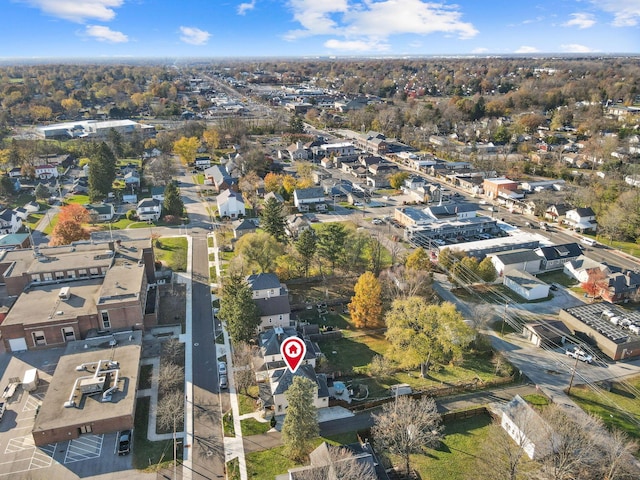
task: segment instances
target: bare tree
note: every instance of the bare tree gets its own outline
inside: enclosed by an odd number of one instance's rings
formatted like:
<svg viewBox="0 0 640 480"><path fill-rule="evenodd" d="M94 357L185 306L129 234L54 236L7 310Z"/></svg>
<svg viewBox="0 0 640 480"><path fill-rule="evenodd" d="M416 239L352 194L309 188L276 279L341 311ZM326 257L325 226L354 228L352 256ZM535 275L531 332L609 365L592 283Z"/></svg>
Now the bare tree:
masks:
<svg viewBox="0 0 640 480"><path fill-rule="evenodd" d="M394 367L393 363L388 359L381 355L375 355L372 359L369 366L369 372L371 376L378 377L388 377L393 373Z"/></svg>
<svg viewBox="0 0 640 480"><path fill-rule="evenodd" d="M594 442L598 451L601 459L598 463L598 478L605 480L612 480L635 479L640 477L640 470L638 467L637 461L633 456L638 450L638 443L635 441L631 441L626 433L618 429L608 429L598 420L599 430L594 436Z"/></svg>
<svg viewBox="0 0 640 480"><path fill-rule="evenodd" d="M176 478L175 473L175 468L177 464L177 440L176 433L183 428L184 422L184 406L185 400L181 391L174 391L164 396L158 403L156 412L157 424L161 429L171 429L173 434L173 442L174 446L173 450L174 460L174 478Z"/></svg>
<svg viewBox="0 0 640 480"><path fill-rule="evenodd" d="M384 298L390 301L399 298L407 298L417 296L429 297L432 292L430 286L432 282L432 278L429 272L420 270L408 269L402 265L391 270L387 270L381 273L380 278L383 288L383 294Z"/></svg>
<svg viewBox="0 0 640 480"><path fill-rule="evenodd" d="M170 182L171 182L176 175L176 170L173 159L169 154L163 154L150 162L146 168L147 171L152 177L154 184L162 186L166 186Z"/></svg>
<svg viewBox="0 0 640 480"><path fill-rule="evenodd" d="M310 454L311 466L299 471L296 471L295 478L302 480L374 480L378 478L375 472L374 464L367 455L357 454L348 448L342 447L338 447L327 445L321 449L317 449Z"/></svg>
<svg viewBox="0 0 640 480"><path fill-rule="evenodd" d="M251 348L246 342L240 342L234 346L233 353L233 359L235 382L237 390L248 394L248 389L256 383L252 362L253 357Z"/></svg>
<svg viewBox="0 0 640 480"><path fill-rule="evenodd" d="M373 415L374 423L372 433L376 445L393 454L397 454L402 458L407 475L410 471L410 454L422 452L422 448L432 448L438 445L440 441L442 428L440 415L437 411L437 407L433 398L422 397L419 401L406 396L396 397L396 401L384 405L381 413Z"/></svg>
<svg viewBox="0 0 640 480"><path fill-rule="evenodd" d="M158 381L159 388L161 392L167 393L177 389L184 381L184 368L173 363L167 362L163 362L161 365L159 370Z"/></svg>
<svg viewBox="0 0 640 480"><path fill-rule="evenodd" d="M170 339L165 342L162 347L162 356L169 362L178 365L184 364L184 344L179 341L179 339L174 337Z"/></svg>

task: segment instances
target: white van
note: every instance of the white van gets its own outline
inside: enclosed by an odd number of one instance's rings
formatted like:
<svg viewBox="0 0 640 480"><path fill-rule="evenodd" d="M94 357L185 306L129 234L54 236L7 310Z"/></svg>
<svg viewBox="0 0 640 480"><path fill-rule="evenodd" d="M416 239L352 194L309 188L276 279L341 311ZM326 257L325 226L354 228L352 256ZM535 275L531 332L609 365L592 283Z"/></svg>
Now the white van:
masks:
<svg viewBox="0 0 640 480"><path fill-rule="evenodd" d="M591 247L596 246L597 242L593 239L585 237L582 237L581 241L584 245L593 246Z"/></svg>

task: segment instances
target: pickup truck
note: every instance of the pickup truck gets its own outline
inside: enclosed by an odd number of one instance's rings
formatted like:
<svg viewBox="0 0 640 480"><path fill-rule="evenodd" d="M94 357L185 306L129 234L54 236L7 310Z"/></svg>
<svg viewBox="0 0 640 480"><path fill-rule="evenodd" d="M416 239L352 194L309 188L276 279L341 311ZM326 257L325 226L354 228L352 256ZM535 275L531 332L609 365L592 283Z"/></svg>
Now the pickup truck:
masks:
<svg viewBox="0 0 640 480"><path fill-rule="evenodd" d="M593 360L593 357L577 347L574 347L576 348L566 350L566 355L572 358L577 359L586 363L591 364Z"/></svg>
<svg viewBox="0 0 640 480"><path fill-rule="evenodd" d="M5 411L5 402L0 402L0 421L1 421Z"/></svg>

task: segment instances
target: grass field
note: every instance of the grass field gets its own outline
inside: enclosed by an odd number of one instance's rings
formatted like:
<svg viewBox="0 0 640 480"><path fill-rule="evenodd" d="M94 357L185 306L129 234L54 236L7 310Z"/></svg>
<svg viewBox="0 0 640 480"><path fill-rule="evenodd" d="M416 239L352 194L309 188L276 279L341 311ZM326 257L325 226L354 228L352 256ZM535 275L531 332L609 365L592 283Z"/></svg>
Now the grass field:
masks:
<svg viewBox="0 0 640 480"><path fill-rule="evenodd" d="M149 415L150 397L142 397L137 400L134 424L134 439L132 451L133 453L133 466L137 469L148 469L156 466L161 459L166 463L172 463L173 451L173 441L171 440L154 442L147 439L147 428ZM178 449L178 458L181 459L182 449Z"/></svg>
<svg viewBox="0 0 640 480"><path fill-rule="evenodd" d="M602 419L605 424L622 430L635 439L640 439L640 402L636 392L640 389L640 377L636 377L627 381L630 387L619 383L614 383L610 392L602 390L596 392L585 386L572 387L570 397L584 410Z"/></svg>
<svg viewBox="0 0 640 480"><path fill-rule="evenodd" d="M241 420L241 428L243 436L247 436L261 434L265 433L270 430L270 422L260 422L252 418Z"/></svg>
<svg viewBox="0 0 640 480"><path fill-rule="evenodd" d="M186 271L187 261L187 253L188 243L186 238L180 237L176 238L159 238L160 246L154 245L156 259L161 261L175 271Z"/></svg>

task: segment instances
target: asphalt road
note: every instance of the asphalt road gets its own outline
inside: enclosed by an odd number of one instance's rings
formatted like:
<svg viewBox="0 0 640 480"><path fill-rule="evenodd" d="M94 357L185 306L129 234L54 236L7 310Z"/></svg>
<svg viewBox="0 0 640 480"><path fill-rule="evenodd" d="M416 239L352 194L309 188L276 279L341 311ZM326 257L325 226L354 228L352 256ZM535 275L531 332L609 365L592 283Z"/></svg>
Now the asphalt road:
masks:
<svg viewBox="0 0 640 480"><path fill-rule="evenodd" d="M193 399L187 399L193 402L193 412L194 440L191 451L193 478L224 478L224 450L222 438L221 407L221 400L218 394L218 385L217 362L215 346L215 331L212 313L208 266L207 240L205 236L194 236L193 241L192 304L192 337Z"/></svg>

